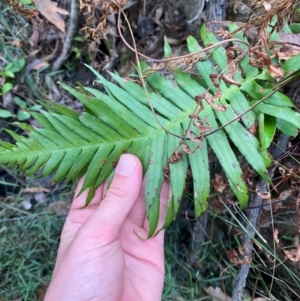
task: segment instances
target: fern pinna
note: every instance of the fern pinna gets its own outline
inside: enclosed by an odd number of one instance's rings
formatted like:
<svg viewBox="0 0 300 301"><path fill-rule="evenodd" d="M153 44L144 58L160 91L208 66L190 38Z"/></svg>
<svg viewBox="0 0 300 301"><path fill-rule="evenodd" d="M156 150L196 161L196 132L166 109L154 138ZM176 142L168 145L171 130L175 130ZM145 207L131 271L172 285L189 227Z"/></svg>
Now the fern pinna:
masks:
<svg viewBox="0 0 300 301"><path fill-rule="evenodd" d="M254 170L268 182L267 169L271 162L267 149L271 142L276 128L291 136L295 135L300 127L300 114L296 112L290 99L276 89L280 84L270 75L270 65L279 65L279 60L274 57L268 66L257 66L251 62L252 57L243 34L237 34L231 45L226 51L219 46L211 50L211 55L199 53L196 64L199 76L193 76L175 69L172 82L155 72L148 72L146 79L148 93L138 84L133 81L123 79L116 74L110 74L117 84L113 84L92 69L98 80L105 87L107 94L90 87L76 89L65 85L62 86L84 104L85 112L80 115L69 108L50 102L43 102L44 110L39 113L31 113L40 124L41 128L31 127L25 124L17 123L29 136L20 136L9 130L8 131L16 141L15 145L1 141L0 163L11 167L18 167L18 171L25 171L28 176L42 170L42 176L53 175L53 181L73 180L86 175L81 191L89 189L87 203L92 199L95 189L109 177L121 154L125 152L136 155L141 159L144 171L147 175L146 192L146 203L147 215L150 224L149 237L156 233L159 214L160 189L166 176L170 182L170 190L165 227L175 218L185 186L187 171L190 167L193 176L195 213L197 217L207 208L210 191L210 176L208 160L208 146L212 149L221 165L231 188L243 208L248 202L248 190L242 176L242 169L231 146L232 142ZM300 69L300 55L295 55L281 65L282 75L281 82L288 78ZM201 39L206 46L216 43L218 39L204 27L201 30ZM189 37L187 41L189 51L198 53L201 48L193 37ZM257 136L252 130L258 121L259 132ZM232 32L236 27L232 23L229 28ZM145 73L150 69L144 68Z"/></svg>

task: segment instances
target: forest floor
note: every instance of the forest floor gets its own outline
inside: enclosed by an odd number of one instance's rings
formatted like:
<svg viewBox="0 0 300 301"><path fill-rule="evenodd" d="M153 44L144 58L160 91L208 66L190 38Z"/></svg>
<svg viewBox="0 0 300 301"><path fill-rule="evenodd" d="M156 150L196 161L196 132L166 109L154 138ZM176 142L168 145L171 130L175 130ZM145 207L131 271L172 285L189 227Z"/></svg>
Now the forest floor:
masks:
<svg viewBox="0 0 300 301"><path fill-rule="evenodd" d="M108 71L117 71L123 78L134 72L135 56L124 44L118 33L117 14L112 15L100 13L95 1L80 1L82 11L78 14L73 12L70 0L58 1L59 7L50 0L14 0L0 3L0 140L12 141L5 129L17 130L11 122L19 121L37 125L29 113L41 109L38 100L51 100L68 106L81 113L82 105L60 87L58 81L73 86L78 82L85 86L93 86L94 76L83 64L88 64L109 78ZM74 187L71 183L63 184L51 184L51 178L26 177L22 174L0 166L0 301L42 300L53 270L60 232L73 196ZM240 254L236 253L236 261L232 256L232 250L238 250L241 245L241 236L247 219L243 212L229 208L212 197L210 209L201 220L187 219L192 191L188 186L180 212L175 222L167 229L165 242L166 270L163 300L183 301L210 300L218 301L229 300L238 274ZM279 228L282 235L281 239L284 244L297 250L297 230L293 224L297 208L291 191L299 186L299 148L288 154L279 162L286 170L293 171L293 175L278 168L275 172L274 181L279 189L273 199L274 205L266 206L262 209L257 227L269 246L262 250L255 246L254 255L245 289L244 300L300 300L300 269L299 260L286 260L282 251L276 249L274 229ZM185 54L187 36L192 33L198 39L198 32L192 25L183 1L169 1L157 0L140 2L128 0L124 9L132 27L138 51L154 59L162 58L164 53L163 42L165 35L172 48L172 55ZM233 21L246 21L253 12L246 1L228 1L227 14ZM214 186L222 190L224 182L219 176L220 166L211 161L214 171ZM202 7L199 0L199 7L195 13L198 17L197 26L207 20L205 2ZM71 26L75 27L68 50L66 45ZM128 30L123 30L125 40L132 41ZM274 269L274 262L269 260L270 254L278 260ZM299 145L297 136L292 144ZM201 228L205 219L205 229Z"/></svg>

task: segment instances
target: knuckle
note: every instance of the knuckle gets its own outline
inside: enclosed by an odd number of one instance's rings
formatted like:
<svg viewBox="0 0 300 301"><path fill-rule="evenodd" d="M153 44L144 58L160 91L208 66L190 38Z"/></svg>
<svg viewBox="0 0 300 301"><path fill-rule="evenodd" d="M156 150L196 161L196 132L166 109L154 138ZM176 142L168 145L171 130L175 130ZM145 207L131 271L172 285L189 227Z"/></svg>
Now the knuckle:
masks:
<svg viewBox="0 0 300 301"><path fill-rule="evenodd" d="M116 186L111 186L108 190L105 198L110 199L114 199L118 198L119 199L123 199L127 197L128 196L128 192L120 187Z"/></svg>

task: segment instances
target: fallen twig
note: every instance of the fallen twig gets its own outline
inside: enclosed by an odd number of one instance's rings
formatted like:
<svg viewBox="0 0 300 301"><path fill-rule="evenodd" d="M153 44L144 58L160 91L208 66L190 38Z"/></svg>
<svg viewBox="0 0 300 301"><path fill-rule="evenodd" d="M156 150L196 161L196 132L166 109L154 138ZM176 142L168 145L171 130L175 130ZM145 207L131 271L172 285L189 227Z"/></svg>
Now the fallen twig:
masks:
<svg viewBox="0 0 300 301"><path fill-rule="evenodd" d="M72 0L71 3L70 21L66 37L61 54L59 56L54 62L52 68L53 71L60 69L63 64L68 57L69 57L73 39L75 33L77 29L78 22L79 16L79 9L78 0Z"/></svg>

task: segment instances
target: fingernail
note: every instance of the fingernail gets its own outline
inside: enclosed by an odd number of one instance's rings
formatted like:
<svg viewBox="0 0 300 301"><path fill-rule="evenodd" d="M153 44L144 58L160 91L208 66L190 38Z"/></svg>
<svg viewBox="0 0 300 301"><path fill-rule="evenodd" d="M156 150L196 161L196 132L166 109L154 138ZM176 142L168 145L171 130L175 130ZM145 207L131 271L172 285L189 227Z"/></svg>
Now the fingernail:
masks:
<svg viewBox="0 0 300 301"><path fill-rule="evenodd" d="M132 175L136 167L136 162L133 156L132 156L128 154L123 154L120 158L120 159L117 165L116 172L118 174L124 176L128 176Z"/></svg>

